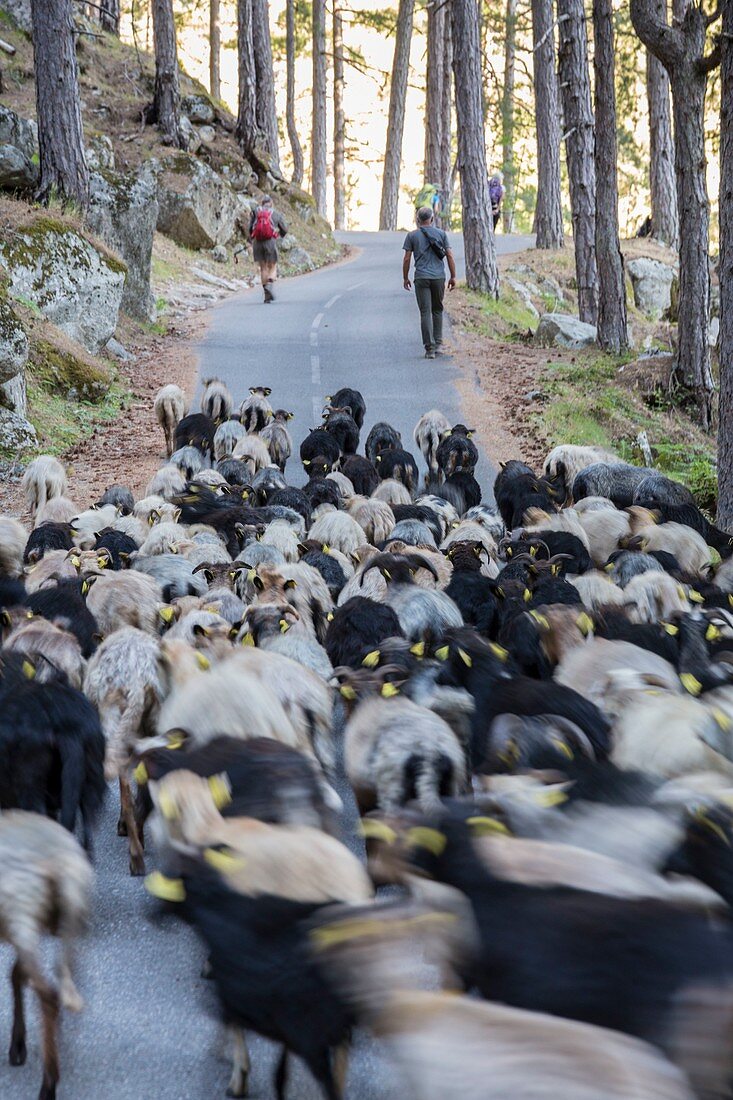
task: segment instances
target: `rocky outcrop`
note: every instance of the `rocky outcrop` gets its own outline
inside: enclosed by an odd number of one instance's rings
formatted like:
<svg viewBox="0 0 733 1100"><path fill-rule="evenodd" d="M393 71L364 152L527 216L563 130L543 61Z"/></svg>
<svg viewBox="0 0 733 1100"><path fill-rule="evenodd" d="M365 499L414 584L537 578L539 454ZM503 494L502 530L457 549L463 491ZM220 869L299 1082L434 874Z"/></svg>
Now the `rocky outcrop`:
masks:
<svg viewBox="0 0 733 1100"><path fill-rule="evenodd" d="M115 158L114 149L110 138L102 133L92 137L85 151L88 166L91 171L110 171L115 169Z"/></svg>
<svg viewBox="0 0 733 1100"><path fill-rule="evenodd" d="M653 259L643 257L627 261L626 270L631 280L636 307L648 315L657 318L670 308L672 283L675 277L675 270L669 265Z"/></svg>
<svg viewBox="0 0 733 1100"><path fill-rule="evenodd" d="M122 257L128 268L122 296L122 309L129 315L140 320L154 321L156 315L155 300L150 287L153 243L158 216L157 182L150 162L137 174L122 175L109 171L92 173L90 189L91 200L88 215L88 225L105 243Z"/></svg>
<svg viewBox="0 0 733 1100"><path fill-rule="evenodd" d="M583 322L571 315L559 313L548 313L541 316L533 338L534 345L542 347L551 347L556 346L574 348L590 347L596 343L597 337L597 331L595 327Z"/></svg>
<svg viewBox="0 0 733 1100"><path fill-rule="evenodd" d="M181 112L188 117L192 123L199 124L206 124L210 125L214 123L216 115L215 107L207 96L199 94L184 96L181 101Z"/></svg>
<svg viewBox="0 0 733 1100"><path fill-rule="evenodd" d="M0 10L6 12L20 29L30 35L32 32L31 0L0 0Z"/></svg>
<svg viewBox="0 0 733 1100"><path fill-rule="evenodd" d="M34 428L26 419L27 408L25 370L29 352L29 343L24 327L15 314L7 297L0 295L0 448L7 450L20 450L36 443L36 434Z"/></svg>
<svg viewBox="0 0 733 1100"><path fill-rule="evenodd" d="M242 210L241 200L225 180L204 163L185 153L179 153L164 163L158 191L159 207L157 229L184 247L200 250L210 250L218 244L226 245L234 236L236 219Z"/></svg>
<svg viewBox="0 0 733 1100"><path fill-rule="evenodd" d="M28 340L24 327L13 311L11 304L6 296L0 294L0 384L4 384L24 370L28 357Z"/></svg>
<svg viewBox="0 0 733 1100"><path fill-rule="evenodd" d="M279 248L281 263L287 268L289 273L303 273L315 270L315 264L307 251L301 247L295 235L289 232L279 243Z"/></svg>
<svg viewBox="0 0 733 1100"><path fill-rule="evenodd" d="M37 128L35 122L23 118L4 105L0 105L0 189L25 191L33 189L38 182L37 143Z"/></svg>
<svg viewBox="0 0 733 1100"><path fill-rule="evenodd" d="M91 352L97 354L115 332L123 292L126 270L125 265L113 257L98 250L83 236L63 223L49 217L40 217L30 225L19 230L10 238L0 242L0 263L7 270L9 295L34 304L42 315Z"/></svg>

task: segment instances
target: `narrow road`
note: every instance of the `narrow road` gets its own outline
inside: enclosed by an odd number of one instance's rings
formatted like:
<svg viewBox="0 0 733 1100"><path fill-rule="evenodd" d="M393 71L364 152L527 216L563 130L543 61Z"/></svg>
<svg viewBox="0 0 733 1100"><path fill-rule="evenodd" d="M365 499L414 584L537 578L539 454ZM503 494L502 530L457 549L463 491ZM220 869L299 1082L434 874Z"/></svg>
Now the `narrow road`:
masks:
<svg viewBox="0 0 733 1100"><path fill-rule="evenodd" d="M58 1100L211 1100L224 1097L229 1075L228 1050L217 1018L213 988L199 977L204 953L192 932L171 919L160 923L140 880L128 877L126 841L116 836L117 794L111 790L96 837L96 888L91 927L79 953L78 983L87 1005L82 1015L63 1014L60 1048L61 1074ZM343 240L361 251L354 261L279 284L277 305L264 309L257 290L230 298L214 309L210 330L201 347L201 377L220 375L240 398L251 384L270 385L273 403L295 412L295 439L320 420L323 397L345 383L361 389L366 400L368 425L383 417L399 428L408 447L412 447L412 430L421 413L437 404L452 419L460 419L458 396L452 382L458 371L448 358L430 362L422 359L416 303L400 286L401 234L346 234ZM40 1030L34 995L26 992L28 1023L28 1064L11 1069L6 1058L11 1026L10 952L0 945L0 973L8 976L0 991L0 1097L4 1100L34 1100L41 1081ZM405 1092L374 1044L360 1036L355 1044L346 1089L349 1100L401 1100ZM272 1045L253 1037L250 1097L271 1100L275 1049ZM306 1070L294 1061L289 1090L291 1100L317 1100L320 1094ZM531 245L530 238L497 238L500 251L520 250ZM354 845L353 811L347 815L345 839ZM302 482L302 469L296 461L290 472L294 485ZM490 481L486 460L478 475L484 486ZM147 851L149 868L155 867L155 850Z"/></svg>

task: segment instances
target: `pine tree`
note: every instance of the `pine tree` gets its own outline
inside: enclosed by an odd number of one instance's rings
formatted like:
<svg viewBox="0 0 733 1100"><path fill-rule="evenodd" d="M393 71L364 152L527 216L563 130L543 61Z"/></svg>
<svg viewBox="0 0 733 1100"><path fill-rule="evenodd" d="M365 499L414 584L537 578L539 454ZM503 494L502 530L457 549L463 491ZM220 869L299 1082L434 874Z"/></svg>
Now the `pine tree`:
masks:
<svg viewBox="0 0 733 1100"><path fill-rule="evenodd" d="M210 0L209 13L209 81L210 93L213 99L217 100L221 98L220 65L221 36L220 29L220 0Z"/></svg>
<svg viewBox="0 0 733 1100"><path fill-rule="evenodd" d="M410 52L413 24L414 0L399 0L393 66L391 79L387 139L384 163L379 225L380 230L394 230L397 226L399 188Z"/></svg>
<svg viewBox="0 0 733 1100"><path fill-rule="evenodd" d="M515 202L514 115L517 15L517 0L506 0L504 64L504 80L501 104L502 134L502 168L505 192L502 210L502 225L505 233L511 233Z"/></svg>
<svg viewBox="0 0 733 1100"><path fill-rule="evenodd" d="M678 225L677 197L674 161L674 142L671 122L669 77L663 65L651 51L647 49L646 68L646 81L649 115L649 177L652 233L656 239L673 247L677 247L679 230ZM657 0L656 14L660 21L666 20L666 0Z"/></svg>
<svg viewBox="0 0 733 1100"><path fill-rule="evenodd" d="M304 162L302 146L299 137L297 128L295 104L295 69L296 47L296 0L286 0L286 121L293 162L292 182L298 186L302 184L304 172Z"/></svg>
<svg viewBox="0 0 733 1100"><path fill-rule="evenodd" d="M564 239L562 209L560 153L561 138L558 87L555 62L554 22L552 0L532 0L533 59L538 183L534 222L537 249L558 249L563 247Z"/></svg>
<svg viewBox="0 0 733 1100"><path fill-rule="evenodd" d="M326 192L327 160L326 99L327 87L326 28L326 17L325 0L313 0L312 12L313 18L313 51L312 124L311 149L311 191L319 214L325 217L327 212L327 196Z"/></svg>
<svg viewBox="0 0 733 1100"><path fill-rule="evenodd" d="M333 0L333 54L334 58L333 75L334 117L334 228L341 231L345 229L345 159L346 129L344 103L344 66L343 15L338 0Z"/></svg>
<svg viewBox="0 0 733 1100"><path fill-rule="evenodd" d="M261 145L271 159L270 167L279 174L279 150L273 62L270 33L268 0L252 0L253 34L252 38L256 83L256 119Z"/></svg>
<svg viewBox="0 0 733 1100"><path fill-rule="evenodd" d="M719 489L717 519L720 526L729 531L733 528L733 5L727 3L724 7L721 41L721 79L720 161L721 169L719 205L720 255L718 272L720 284L720 322L719 345L720 375L720 400L718 438L718 469Z"/></svg>
<svg viewBox="0 0 733 1100"><path fill-rule="evenodd" d="M253 17L252 0L238 0L237 14L238 18L238 71L239 81L238 112L236 135L245 156L251 159L255 156L258 138L256 107L256 82L253 40Z"/></svg>
<svg viewBox="0 0 733 1100"><path fill-rule="evenodd" d="M424 182L437 184L443 198L444 206L440 219L442 224L446 224L449 218L448 203L451 191L452 143L452 26L449 6L439 0L430 0L427 6L427 66L426 77Z"/></svg>
<svg viewBox="0 0 733 1100"><path fill-rule="evenodd" d="M164 143L184 148L186 144L180 126L180 98L176 35L172 0L152 0L152 12L155 60L155 79L153 109L152 113L160 131Z"/></svg>

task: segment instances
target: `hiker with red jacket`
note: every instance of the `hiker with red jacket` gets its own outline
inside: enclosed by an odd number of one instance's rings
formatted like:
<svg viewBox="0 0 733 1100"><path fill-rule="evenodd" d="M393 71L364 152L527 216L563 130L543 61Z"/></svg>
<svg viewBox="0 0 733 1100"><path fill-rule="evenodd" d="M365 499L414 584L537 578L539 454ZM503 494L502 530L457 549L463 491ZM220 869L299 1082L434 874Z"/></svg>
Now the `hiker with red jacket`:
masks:
<svg viewBox="0 0 733 1100"><path fill-rule="evenodd" d="M261 204L252 214L249 227L249 235L253 248L253 259L259 266L264 295L264 303L268 304L274 301L273 287L277 274L278 251L276 241L286 235L287 227L281 214L274 210L271 196L265 195Z"/></svg>

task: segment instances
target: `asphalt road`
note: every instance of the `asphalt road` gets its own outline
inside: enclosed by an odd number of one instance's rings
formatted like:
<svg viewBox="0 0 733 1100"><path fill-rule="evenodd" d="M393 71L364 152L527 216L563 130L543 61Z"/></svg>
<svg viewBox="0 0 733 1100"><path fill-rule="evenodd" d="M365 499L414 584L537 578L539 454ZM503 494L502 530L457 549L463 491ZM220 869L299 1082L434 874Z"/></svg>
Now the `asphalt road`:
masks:
<svg viewBox="0 0 733 1100"><path fill-rule="evenodd" d="M199 977L204 954L193 933L174 920L156 921L154 904L139 881L128 876L126 840L116 838L117 798L111 791L97 834L97 880L91 927L79 953L78 984L87 1006L79 1017L64 1012L60 1040L61 1078L59 1100L209 1100L224 1096L229 1074L228 1049L216 1015L213 988ZM449 359L423 360L415 299L400 289L401 234L349 234L343 239L362 251L353 261L279 284L277 304L264 308L258 290L230 298L216 307L201 352L201 376L221 375L239 399L251 385L270 385L274 404L295 411L294 435L298 439L319 420L324 396L347 384L361 389L367 404L367 424L388 418L411 445L412 430L421 413L437 405L452 419L460 419L458 397L453 382L457 372ZM353 1100L401 1100L406 1093L375 1045L361 1037L351 1058L347 1094ZM26 1066L12 1069L0 1054L0 1097L4 1100L35 1100L41 1081L40 1034L34 996L27 992L28 1058ZM271 1098L275 1047L253 1037L250 1096ZM0 946L0 971L9 976L0 998L0 1051L8 1049L11 1017L10 952ZM288 1091L293 1100L316 1100L320 1095L305 1068L294 1064ZM528 238L497 238L500 251L520 250L531 243ZM347 807L344 836L355 846L353 807ZM485 485L490 470L485 460L479 476ZM293 484L301 483L301 469L292 469ZM155 851L148 851L148 866L155 867Z"/></svg>

